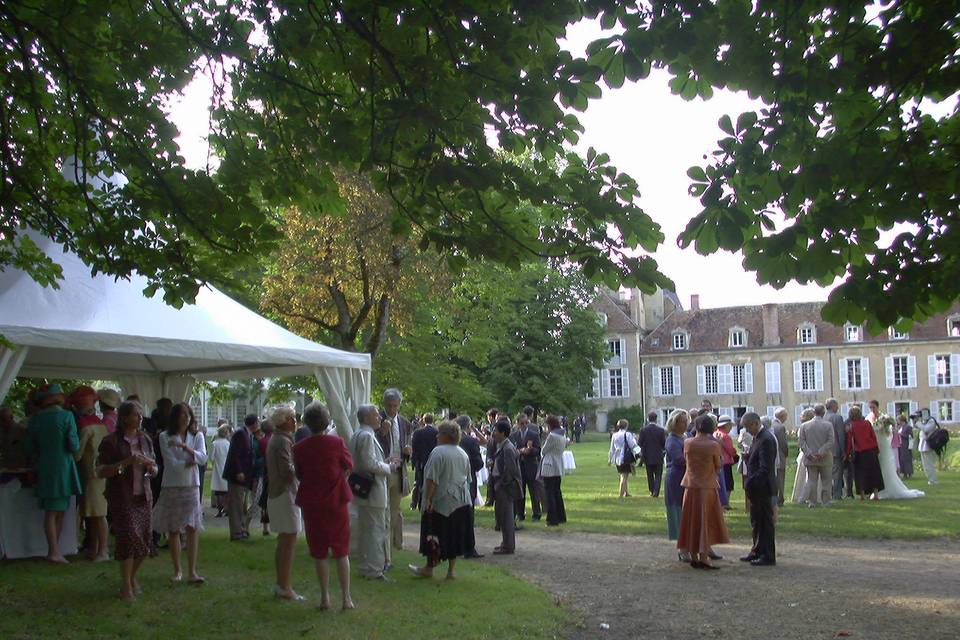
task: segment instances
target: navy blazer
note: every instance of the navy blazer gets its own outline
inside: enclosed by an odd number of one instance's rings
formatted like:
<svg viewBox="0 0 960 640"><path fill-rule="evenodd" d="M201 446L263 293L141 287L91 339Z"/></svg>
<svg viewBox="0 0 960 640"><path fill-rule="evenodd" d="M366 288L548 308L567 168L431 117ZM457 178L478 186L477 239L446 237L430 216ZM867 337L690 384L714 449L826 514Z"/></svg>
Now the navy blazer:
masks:
<svg viewBox="0 0 960 640"><path fill-rule="evenodd" d="M770 429L764 427L754 438L750 448L750 454L747 461L748 471L745 487L747 491L763 494L777 495L777 473L776 464L778 441Z"/></svg>
<svg viewBox="0 0 960 640"><path fill-rule="evenodd" d="M666 430L654 423L649 423L641 429L637 439L638 444L641 448L641 457L644 464L651 465L663 464L665 451L666 439Z"/></svg>
<svg viewBox="0 0 960 640"><path fill-rule="evenodd" d="M253 443L253 438L247 427L240 428L232 435L228 452L222 475L223 479L233 483L238 483L237 476L242 473L245 481L241 483L251 489L253 485L254 455L253 447L258 446Z"/></svg>
<svg viewBox="0 0 960 640"><path fill-rule="evenodd" d="M438 431L436 427L432 425L425 425L414 432L412 438L412 451L411 460L415 468L423 468L426 464L430 454L437 445L437 439Z"/></svg>

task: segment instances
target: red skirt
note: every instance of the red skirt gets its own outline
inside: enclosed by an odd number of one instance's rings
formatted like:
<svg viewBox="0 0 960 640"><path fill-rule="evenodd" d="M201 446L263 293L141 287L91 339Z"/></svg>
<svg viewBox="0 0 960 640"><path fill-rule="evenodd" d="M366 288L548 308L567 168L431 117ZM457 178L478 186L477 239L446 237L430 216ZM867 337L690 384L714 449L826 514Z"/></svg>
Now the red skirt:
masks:
<svg viewBox="0 0 960 640"><path fill-rule="evenodd" d="M350 547L350 521L348 509L348 505L344 504L340 507L333 509L321 509L301 507L304 522L305 534L311 556L316 559L326 559L331 552L334 558L339 558L349 555Z"/></svg>
<svg viewBox="0 0 960 640"><path fill-rule="evenodd" d="M677 548L695 554L707 555L712 545L730 543L729 534L725 523L717 489L708 489L686 488L684 493L679 534Z"/></svg>

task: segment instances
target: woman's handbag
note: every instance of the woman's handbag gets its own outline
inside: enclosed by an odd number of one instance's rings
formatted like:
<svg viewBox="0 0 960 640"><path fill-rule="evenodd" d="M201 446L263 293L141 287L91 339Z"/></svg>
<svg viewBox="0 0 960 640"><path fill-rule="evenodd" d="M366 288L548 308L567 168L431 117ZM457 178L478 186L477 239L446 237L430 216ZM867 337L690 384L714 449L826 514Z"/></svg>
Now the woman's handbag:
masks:
<svg viewBox="0 0 960 640"><path fill-rule="evenodd" d="M623 455L622 464L626 465L627 464L631 465L635 464L636 460L636 456L632 450L629 446L628 441L627 434L626 431L624 435L623 446Z"/></svg>
<svg viewBox="0 0 960 640"><path fill-rule="evenodd" d="M348 483L353 494L357 497L363 499L368 498L372 490L373 482L373 476L365 473L353 472L348 478Z"/></svg>

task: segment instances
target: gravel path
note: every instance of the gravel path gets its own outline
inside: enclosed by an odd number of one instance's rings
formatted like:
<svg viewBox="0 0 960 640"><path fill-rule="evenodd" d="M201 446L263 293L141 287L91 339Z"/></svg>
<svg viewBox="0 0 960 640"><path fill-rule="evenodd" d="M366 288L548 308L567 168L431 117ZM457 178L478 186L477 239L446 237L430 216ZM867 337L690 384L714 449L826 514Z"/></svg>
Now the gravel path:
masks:
<svg viewBox="0 0 960 640"><path fill-rule="evenodd" d="M737 560L749 550L745 544L724 545L715 550L725 557L719 571L697 571L677 561L673 544L662 538L646 536L630 537L569 532L518 532L518 553L513 556L493 556L490 550L499 543L499 534L487 529L477 529L478 549L488 555L481 561L507 566L513 573L542 587L581 615L581 622L570 628L565 637L571 640L642 637L646 639L733 638L740 640L859 638L874 640L960 639L960 545L951 540L913 541L798 538L778 540L778 566L754 568ZM406 530L406 548L416 548L417 533L411 526Z"/></svg>

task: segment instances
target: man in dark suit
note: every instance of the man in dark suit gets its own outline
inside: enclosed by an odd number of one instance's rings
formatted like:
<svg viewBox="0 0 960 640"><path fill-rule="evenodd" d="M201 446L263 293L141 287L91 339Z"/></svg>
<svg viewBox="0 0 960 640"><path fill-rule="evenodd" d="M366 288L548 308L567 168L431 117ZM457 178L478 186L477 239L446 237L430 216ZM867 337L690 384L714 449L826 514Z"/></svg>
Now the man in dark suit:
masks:
<svg viewBox="0 0 960 640"><path fill-rule="evenodd" d="M423 472L430 454L437 445L438 430L434 425L434 416L426 413L423 418L423 426L414 431L412 438L412 450L411 459L415 472L415 485L412 492L411 510L419 507L424 486Z"/></svg>
<svg viewBox="0 0 960 640"><path fill-rule="evenodd" d="M509 438L511 425L505 420L499 420L494 427L493 438L496 444L496 450L490 482L495 485L495 518L502 535L502 544L494 549L494 554L501 555L515 553L515 535L514 508L516 501L522 499L521 475L518 451Z"/></svg>
<svg viewBox="0 0 960 640"><path fill-rule="evenodd" d="M648 487L650 497L659 497L663 471L666 436L666 430L657 424L657 411L648 413L648 423L639 431L638 444L641 449L641 459L646 468Z"/></svg>
<svg viewBox="0 0 960 640"><path fill-rule="evenodd" d="M477 439L471 435L471 422L469 416L460 415L455 420L461 429L461 439L459 445L466 453L470 462L471 474L471 481L470 488L471 502L469 512L469 520L465 543L466 551L463 557L468 559L473 558L482 558L484 555L477 553L474 531L475 505L478 493L477 473L483 468L484 464L479 443Z"/></svg>
<svg viewBox="0 0 960 640"><path fill-rule="evenodd" d="M254 448L255 444L253 435L259 428L259 417L255 414L248 414L244 420L244 428L237 430L232 436L222 476L228 483L228 514L231 541L249 538L247 513L250 507L250 494L254 481Z"/></svg>
<svg viewBox="0 0 960 640"><path fill-rule="evenodd" d="M519 453L522 485L522 493L516 506L516 512L520 521L525 520L525 509L526 495L529 490L534 521L539 521L541 517L542 493L537 477L540 460L541 441L539 428L531 422L532 407L525 407L523 412L518 416L517 430L510 435L510 439Z"/></svg>
<svg viewBox="0 0 960 640"><path fill-rule="evenodd" d="M777 494L777 485L776 464L778 443L773 433L761 425L760 416L753 412L748 412L741 419L741 426L753 436L748 463L748 473L745 483L745 491L750 501L750 516L753 533L753 547L750 554L740 559L754 566L771 566L776 564L773 500Z"/></svg>

